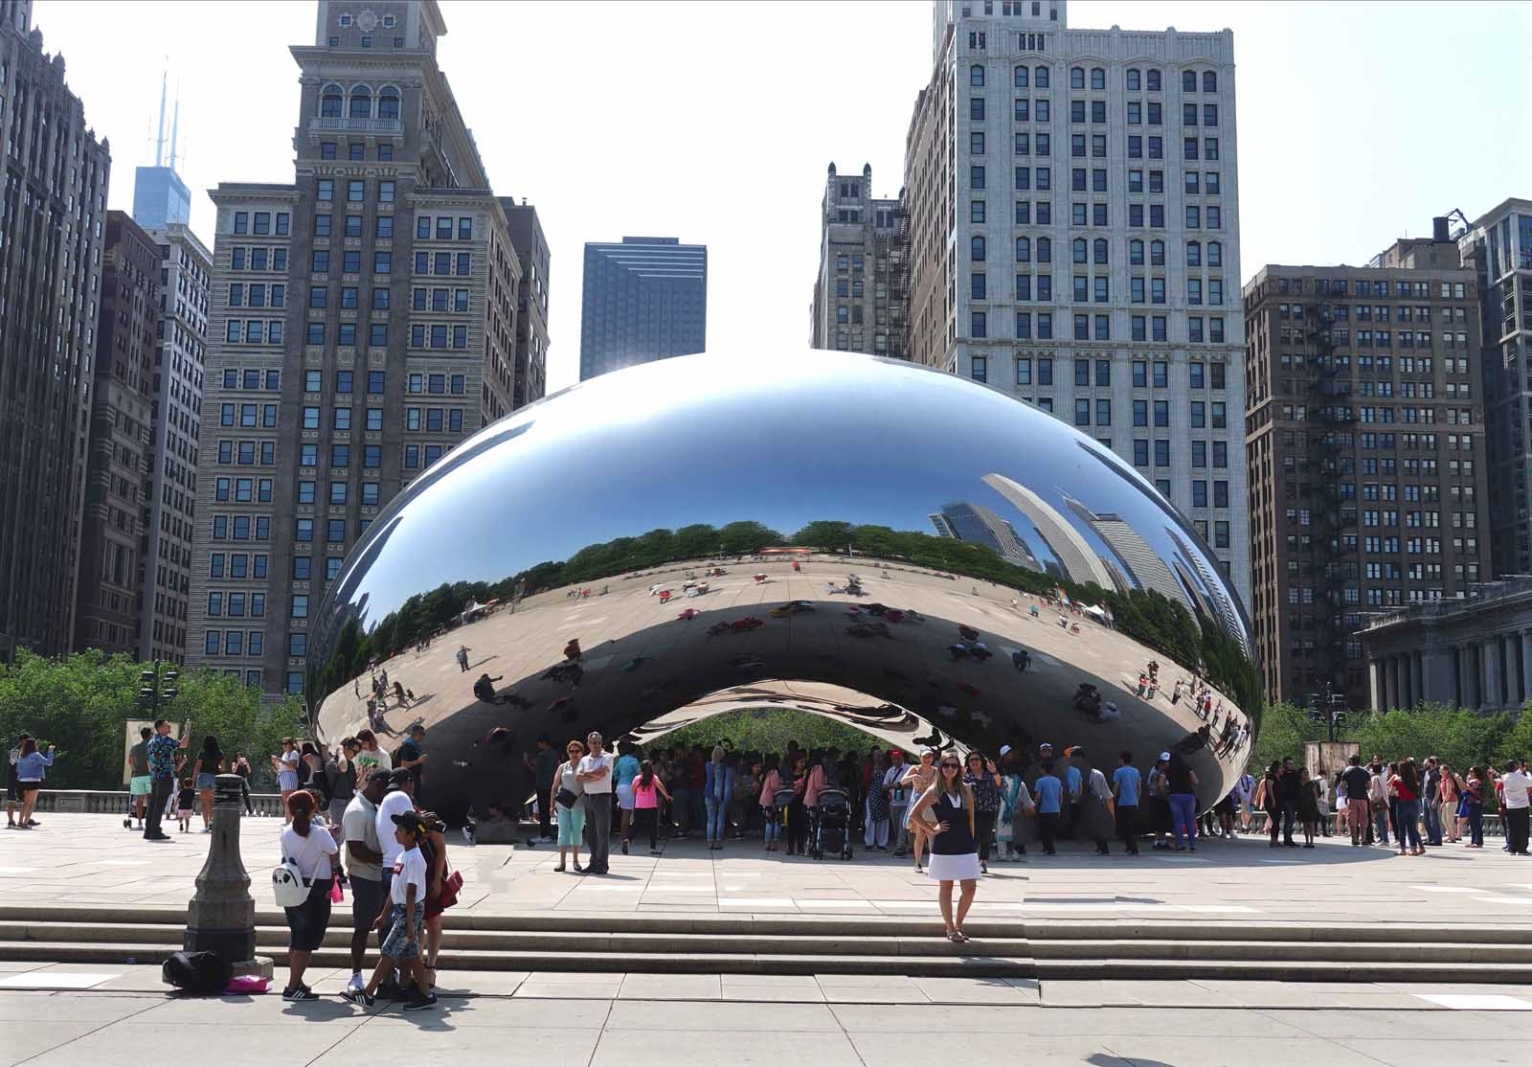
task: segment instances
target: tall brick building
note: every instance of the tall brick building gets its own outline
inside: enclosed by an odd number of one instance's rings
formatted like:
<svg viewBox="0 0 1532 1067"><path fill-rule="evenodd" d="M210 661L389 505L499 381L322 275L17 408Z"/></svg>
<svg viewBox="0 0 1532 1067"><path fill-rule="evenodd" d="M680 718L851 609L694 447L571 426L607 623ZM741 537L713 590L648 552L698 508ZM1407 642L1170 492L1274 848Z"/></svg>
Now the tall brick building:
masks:
<svg viewBox="0 0 1532 1067"><path fill-rule="evenodd" d="M19 647L50 655L66 652L72 641L93 376L110 160L109 146L86 125L82 103L66 86L64 58L43 52L43 35L30 24L30 0L0 0L0 171L4 181L0 215L0 661L10 660Z"/></svg>
<svg viewBox="0 0 1532 1067"><path fill-rule="evenodd" d="M107 216L89 444L89 464L78 582L74 646L137 655L138 645L144 509L152 482L152 387L158 315L160 252L156 240L124 213L112 210Z"/></svg>
<svg viewBox="0 0 1532 1067"><path fill-rule="evenodd" d="M292 185L221 184L213 193L217 217L188 640L188 661L236 673L269 692L301 690L309 621L349 550L392 497L462 439L513 409L521 264L506 218L435 53L446 24L436 0L381 0L365 6L319 0L316 42L291 49L301 73Z"/></svg>
<svg viewBox="0 0 1532 1067"><path fill-rule="evenodd" d="M1359 633L1369 613L1461 595L1472 582L1490 577L1477 278L1461 261L1441 219L1432 240L1400 241L1364 267L1264 266L1243 289L1248 341L1245 369L1253 591L1251 610L1269 699L1314 703L1333 697L1354 708L1369 706L1366 665Z"/></svg>

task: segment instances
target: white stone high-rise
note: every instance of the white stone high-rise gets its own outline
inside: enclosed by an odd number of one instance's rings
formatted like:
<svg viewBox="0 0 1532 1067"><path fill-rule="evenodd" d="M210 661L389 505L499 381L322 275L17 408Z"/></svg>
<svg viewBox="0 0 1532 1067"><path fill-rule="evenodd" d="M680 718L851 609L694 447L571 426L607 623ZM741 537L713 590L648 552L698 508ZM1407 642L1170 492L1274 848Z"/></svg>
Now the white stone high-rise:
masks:
<svg viewBox="0 0 1532 1067"><path fill-rule="evenodd" d="M911 231L910 358L979 381L1048 410L1119 453L1192 521L1248 604L1250 593L1243 411L1244 330L1240 290L1233 40L1230 34L1069 29L1066 0L934 0L932 81L918 99L907 137L905 191Z"/></svg>

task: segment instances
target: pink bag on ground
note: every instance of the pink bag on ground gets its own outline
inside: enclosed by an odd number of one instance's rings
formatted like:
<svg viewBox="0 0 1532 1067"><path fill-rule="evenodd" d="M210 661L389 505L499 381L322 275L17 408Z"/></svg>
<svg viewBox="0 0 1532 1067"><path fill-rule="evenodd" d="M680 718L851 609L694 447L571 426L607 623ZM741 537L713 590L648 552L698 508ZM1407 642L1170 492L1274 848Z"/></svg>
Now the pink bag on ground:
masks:
<svg viewBox="0 0 1532 1067"><path fill-rule="evenodd" d="M268 979L257 975L242 975L232 977L226 989L226 994L235 995L250 995L266 993L268 988Z"/></svg>

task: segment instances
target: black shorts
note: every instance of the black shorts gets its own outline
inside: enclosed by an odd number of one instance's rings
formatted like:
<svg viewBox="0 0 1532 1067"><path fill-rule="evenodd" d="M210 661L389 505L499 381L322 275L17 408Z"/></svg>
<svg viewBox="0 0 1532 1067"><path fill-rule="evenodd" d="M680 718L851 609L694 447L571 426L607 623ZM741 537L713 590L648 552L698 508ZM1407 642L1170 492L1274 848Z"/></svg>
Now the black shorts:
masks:
<svg viewBox="0 0 1532 1067"><path fill-rule="evenodd" d="M380 914L385 894L382 880L369 880L352 875L348 882L352 895L353 931L359 932L370 931Z"/></svg>
<svg viewBox="0 0 1532 1067"><path fill-rule="evenodd" d="M290 931L290 949L297 951L315 951L321 947L331 918L330 880L316 880L309 893L307 900L301 905L284 909Z"/></svg>

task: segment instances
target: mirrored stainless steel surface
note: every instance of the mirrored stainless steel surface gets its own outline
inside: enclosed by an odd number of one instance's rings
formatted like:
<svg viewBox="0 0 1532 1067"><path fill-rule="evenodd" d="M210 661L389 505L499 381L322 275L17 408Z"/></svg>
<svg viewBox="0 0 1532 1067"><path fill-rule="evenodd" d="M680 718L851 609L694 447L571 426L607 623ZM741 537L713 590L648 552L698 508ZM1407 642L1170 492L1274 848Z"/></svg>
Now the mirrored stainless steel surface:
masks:
<svg viewBox="0 0 1532 1067"><path fill-rule="evenodd" d="M415 697L378 714L390 731L421 719L428 729L423 802L451 817L525 799L533 783L522 757L544 733L558 746L590 730L643 741L652 719L776 703L845 718L892 743L1014 748L1036 773L1038 745L1079 746L1109 774L1124 749L1146 770L1160 751L1181 750L1199 776L1198 800L1209 805L1232 787L1253 742L1260 702L1248 621L1209 549L1155 489L1112 452L1042 411L971 382L904 363L814 350L787 354L711 354L659 361L587 381L505 418L454 449L397 497L357 545L312 622L307 691L321 735L331 742L368 726L368 681L381 670Z"/></svg>

